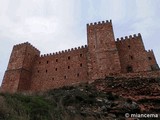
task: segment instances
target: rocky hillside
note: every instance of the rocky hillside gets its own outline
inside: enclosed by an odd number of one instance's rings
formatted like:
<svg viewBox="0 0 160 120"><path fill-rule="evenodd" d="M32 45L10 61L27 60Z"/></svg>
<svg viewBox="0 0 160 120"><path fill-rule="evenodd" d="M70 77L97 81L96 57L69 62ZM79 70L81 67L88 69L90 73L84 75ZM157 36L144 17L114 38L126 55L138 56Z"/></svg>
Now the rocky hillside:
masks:
<svg viewBox="0 0 160 120"><path fill-rule="evenodd" d="M29 94L14 94L0 93L0 120L116 120L123 120L129 118L125 118L125 113L160 113L160 78L134 78L130 79L122 78L107 77L106 79L102 80L97 80L91 83L79 84L81 85L60 88L43 93Z"/></svg>
<svg viewBox="0 0 160 120"><path fill-rule="evenodd" d="M109 77L105 79L107 80L99 80L94 83L95 84L97 89L102 92L111 92L119 96L121 96L124 98L128 98L134 101L139 104L140 107L142 112L160 112L160 78L123 78L119 78Z"/></svg>

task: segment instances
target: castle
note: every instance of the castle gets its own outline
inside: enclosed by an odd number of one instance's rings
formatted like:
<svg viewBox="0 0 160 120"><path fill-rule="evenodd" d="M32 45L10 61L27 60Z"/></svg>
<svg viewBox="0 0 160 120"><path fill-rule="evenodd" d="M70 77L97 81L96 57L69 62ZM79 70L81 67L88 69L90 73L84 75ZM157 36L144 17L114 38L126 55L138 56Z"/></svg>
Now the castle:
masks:
<svg viewBox="0 0 160 120"><path fill-rule="evenodd" d="M122 38L115 40L114 35L112 24L112 20L108 21L104 21L96 23L87 24L87 41L88 45L51 54L40 55L40 51L34 47L28 42L20 44L14 46L12 51L7 69L4 76L1 89L2 91L14 93L14 92L33 91L44 91L50 89L61 87L66 85L70 85L97 79L104 78L109 75L123 74L132 73L146 72L159 70L159 67L156 61L154 54L152 50L146 51L142 39L141 34L130 36Z"/></svg>

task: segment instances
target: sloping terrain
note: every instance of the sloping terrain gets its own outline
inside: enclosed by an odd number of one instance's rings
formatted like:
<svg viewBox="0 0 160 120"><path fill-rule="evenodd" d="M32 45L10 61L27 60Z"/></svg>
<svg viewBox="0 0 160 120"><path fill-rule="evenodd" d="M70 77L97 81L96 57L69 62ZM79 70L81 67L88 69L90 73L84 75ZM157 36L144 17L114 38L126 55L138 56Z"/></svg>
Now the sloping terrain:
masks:
<svg viewBox="0 0 160 120"><path fill-rule="evenodd" d="M97 89L104 92L112 92L120 96L123 96L123 98L129 98L134 101L138 103L141 108L141 111L144 112L160 112L160 78L127 78L119 78L109 77L104 80L99 80L94 83L95 84Z"/></svg>
<svg viewBox="0 0 160 120"><path fill-rule="evenodd" d="M91 83L87 83L74 86L63 87L58 89L51 90L47 92L42 93L30 94L19 94L21 93L14 94L0 93L0 120L116 120L125 120L125 113L160 113L160 79L156 78L131 78L133 79L108 77L103 80L97 80Z"/></svg>

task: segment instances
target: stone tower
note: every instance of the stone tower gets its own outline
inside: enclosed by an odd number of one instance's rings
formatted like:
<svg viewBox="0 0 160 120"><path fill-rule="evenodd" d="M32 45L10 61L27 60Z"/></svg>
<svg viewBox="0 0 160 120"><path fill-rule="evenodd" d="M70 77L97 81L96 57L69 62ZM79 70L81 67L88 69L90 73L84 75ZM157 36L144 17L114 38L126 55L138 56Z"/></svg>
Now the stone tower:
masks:
<svg viewBox="0 0 160 120"><path fill-rule="evenodd" d="M30 89L31 79L32 72L32 68L34 64L34 62L36 58L36 56L38 56L40 55L40 51L35 48L27 42L28 43L25 43L17 45L14 46L11 54L8 66L3 79L2 86L2 91L14 93L13 92L19 91L23 91L28 90Z"/></svg>
<svg viewBox="0 0 160 120"><path fill-rule="evenodd" d="M119 39L117 39L116 43L119 54L121 66L121 71L122 73L135 72L150 71L151 69L151 67L150 67L147 55L147 53L144 46L140 32L137 36L135 33L132 37L132 35L124 37L124 39L122 36L121 40Z"/></svg>
<svg viewBox="0 0 160 120"><path fill-rule="evenodd" d="M87 33L88 51L88 68L89 78L92 79L104 78L106 76L110 74L120 73L121 69L120 64L119 57L115 42L113 30L111 21L112 20L104 22L104 21L92 24L87 24Z"/></svg>

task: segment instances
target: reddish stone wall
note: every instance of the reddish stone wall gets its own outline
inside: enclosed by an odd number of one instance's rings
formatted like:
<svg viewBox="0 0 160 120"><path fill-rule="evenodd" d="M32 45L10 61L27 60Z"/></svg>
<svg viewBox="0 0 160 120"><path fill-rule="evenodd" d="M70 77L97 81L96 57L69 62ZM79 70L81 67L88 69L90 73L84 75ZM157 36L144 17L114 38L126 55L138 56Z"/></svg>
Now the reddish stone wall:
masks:
<svg viewBox="0 0 160 120"><path fill-rule="evenodd" d="M22 68L25 68L23 69L27 70L31 72L33 68L35 62L38 56L39 58L40 54L40 51L31 45L32 44L27 43L26 45L26 49L24 55L25 53L25 59L24 57Z"/></svg>
<svg viewBox="0 0 160 120"><path fill-rule="evenodd" d="M25 91L30 90L31 82L31 77L32 73L30 71L23 69L21 69L20 73L21 71L20 76L20 78L18 86L18 90L16 91Z"/></svg>
<svg viewBox="0 0 160 120"><path fill-rule="evenodd" d="M21 43L23 44L15 45L13 48L10 58L7 70L13 70L22 68L30 71L30 69L31 71L34 64L34 62L37 56L38 57L40 55L40 51L35 48L31 45L29 44L31 43Z"/></svg>
<svg viewBox="0 0 160 120"><path fill-rule="evenodd" d="M87 33L88 51L89 54L88 59L89 57L88 61L89 73L90 79L94 79L103 78L111 73L120 73L121 67L120 69L120 64L119 57L115 42L114 37L114 35L111 21L105 21L107 22L102 21L102 23L100 22L88 25L87 26Z"/></svg>
<svg viewBox="0 0 160 120"><path fill-rule="evenodd" d="M20 45L18 45L14 46L11 54L8 66L7 70L13 70L22 68L23 64L23 61L25 57L26 45L24 44Z"/></svg>
<svg viewBox="0 0 160 120"><path fill-rule="evenodd" d="M36 91L43 91L49 89L51 89L64 86L67 85L71 85L75 83L84 82L86 82L88 79L87 70L87 50L88 50L87 46L80 48L59 53L52 55L44 55L38 58L33 69L32 73L32 81L31 90Z"/></svg>
<svg viewBox="0 0 160 120"><path fill-rule="evenodd" d="M153 50L149 50L148 52L147 50L147 55L150 67L151 67L151 70L158 70L159 68L158 64L157 63L154 55Z"/></svg>
<svg viewBox="0 0 160 120"><path fill-rule="evenodd" d="M121 71L122 73L133 72L147 71L151 70L148 60L148 58L143 44L142 39L140 34L139 33L137 37L136 35L123 38L120 39L122 40L117 39L116 43L119 54L121 66Z"/></svg>
<svg viewBox="0 0 160 120"><path fill-rule="evenodd" d="M20 74L20 70L7 70L5 73L3 80L2 85L1 91L3 92L7 92L12 93L17 92L18 87L19 83Z"/></svg>
<svg viewBox="0 0 160 120"><path fill-rule="evenodd" d="M32 72L32 68L34 65L35 59L40 55L40 51L38 50L28 43L21 43L23 44L15 45L13 48L10 58L9 62L8 67L5 73L2 84L3 91L14 92L18 91L22 91L29 90L30 89L31 77Z"/></svg>

